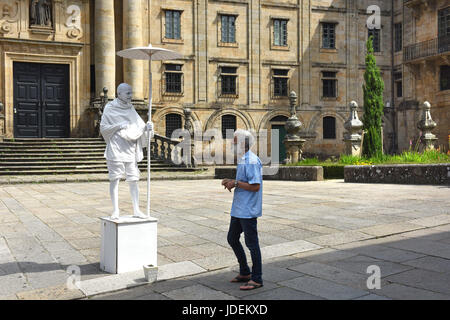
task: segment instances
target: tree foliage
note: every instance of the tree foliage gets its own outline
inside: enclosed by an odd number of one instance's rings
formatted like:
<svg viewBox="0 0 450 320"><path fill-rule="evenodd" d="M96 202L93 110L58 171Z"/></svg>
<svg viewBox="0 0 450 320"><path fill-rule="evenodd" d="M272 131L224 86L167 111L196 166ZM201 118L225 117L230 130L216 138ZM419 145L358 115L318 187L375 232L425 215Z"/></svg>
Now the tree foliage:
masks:
<svg viewBox="0 0 450 320"><path fill-rule="evenodd" d="M380 73L380 71L376 64L376 60L374 55L373 42L373 36L370 36L367 42L366 69L364 76L365 83L363 84L364 100L364 115L362 121L366 132L364 137L363 150L363 155L369 158L382 156L382 138L381 134L382 120L384 105L383 101L384 83Z"/></svg>

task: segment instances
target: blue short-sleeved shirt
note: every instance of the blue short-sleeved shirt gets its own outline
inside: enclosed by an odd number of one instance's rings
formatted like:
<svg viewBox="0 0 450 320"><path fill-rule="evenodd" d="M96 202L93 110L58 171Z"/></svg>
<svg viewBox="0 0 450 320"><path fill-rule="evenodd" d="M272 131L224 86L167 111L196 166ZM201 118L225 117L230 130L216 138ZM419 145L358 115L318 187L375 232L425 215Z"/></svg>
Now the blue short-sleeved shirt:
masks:
<svg viewBox="0 0 450 320"><path fill-rule="evenodd" d="M257 192L251 192L237 187L234 192L234 196L231 211L231 216L238 218L250 219L262 216L262 196L263 188L262 184L263 180L263 174L262 164L259 158L255 154L250 151L248 151L238 163L237 167L236 180L252 184L260 184L260 190Z"/></svg>

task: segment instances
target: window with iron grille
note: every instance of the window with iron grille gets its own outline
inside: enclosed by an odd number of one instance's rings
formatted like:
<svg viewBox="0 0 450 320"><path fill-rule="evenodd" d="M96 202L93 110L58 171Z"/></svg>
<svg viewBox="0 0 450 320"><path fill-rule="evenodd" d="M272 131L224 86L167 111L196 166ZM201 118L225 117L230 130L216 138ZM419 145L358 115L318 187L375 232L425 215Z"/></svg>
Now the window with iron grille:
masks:
<svg viewBox="0 0 450 320"><path fill-rule="evenodd" d="M222 138L225 139L227 138L227 130L233 130L233 132L236 131L237 127L236 122L236 116L232 115L223 115L222 118Z"/></svg>
<svg viewBox="0 0 450 320"><path fill-rule="evenodd" d="M394 25L395 35L395 52L398 52L402 50L402 40L403 42L402 35L402 23L397 23Z"/></svg>
<svg viewBox="0 0 450 320"><path fill-rule="evenodd" d="M289 70L279 69L273 69L273 85L274 83L273 93L274 97L287 97L288 95L288 81L289 79L288 74Z"/></svg>
<svg viewBox="0 0 450 320"><path fill-rule="evenodd" d="M237 68L235 67L221 67L221 94L224 95L236 95L237 93Z"/></svg>
<svg viewBox="0 0 450 320"><path fill-rule="evenodd" d="M182 120L181 115L177 114L168 114L165 116L166 132L166 137L172 138L171 137L173 132L178 129L182 129Z"/></svg>
<svg viewBox="0 0 450 320"><path fill-rule="evenodd" d="M450 36L450 7L447 7L447 8L439 10L438 15L438 36L439 38L443 37Z"/></svg>
<svg viewBox="0 0 450 320"><path fill-rule="evenodd" d="M402 76L402 73L400 72L396 72L398 73L394 73L394 78L396 89L396 96L399 98L401 98L403 95Z"/></svg>
<svg viewBox="0 0 450 320"><path fill-rule="evenodd" d="M450 90L450 67L449 65L445 65L440 67L440 90L442 91L446 90Z"/></svg>
<svg viewBox="0 0 450 320"><path fill-rule="evenodd" d="M368 37L373 36L373 40L372 40L374 51L375 52L381 52L381 39L380 34L381 36L381 30L379 29L368 29Z"/></svg>
<svg viewBox="0 0 450 320"><path fill-rule="evenodd" d="M274 44L276 46L287 46L287 26L288 20L282 19L273 19Z"/></svg>
<svg viewBox="0 0 450 320"><path fill-rule="evenodd" d="M323 139L336 139L336 119L333 117L324 117L323 120Z"/></svg>
<svg viewBox="0 0 450 320"><path fill-rule="evenodd" d="M168 93L182 93L182 80L183 74L182 69L182 65L174 64L165 64L165 70L164 74L165 80L165 92Z"/></svg>
<svg viewBox="0 0 450 320"><path fill-rule="evenodd" d="M322 72L322 77L323 93L323 97L329 98L333 98L337 97L337 85L336 72L331 72L325 71L327 72Z"/></svg>
<svg viewBox="0 0 450 320"><path fill-rule="evenodd" d="M226 43L235 43L236 41L235 37L236 29L235 23L236 21L236 16L232 15L222 15L221 18L221 42Z"/></svg>
<svg viewBox="0 0 450 320"><path fill-rule="evenodd" d="M322 23L322 48L331 49L335 49L336 47L336 23Z"/></svg>
<svg viewBox="0 0 450 320"><path fill-rule="evenodd" d="M180 39L181 37L181 11L171 10L166 10L165 13L165 38L170 39Z"/></svg>

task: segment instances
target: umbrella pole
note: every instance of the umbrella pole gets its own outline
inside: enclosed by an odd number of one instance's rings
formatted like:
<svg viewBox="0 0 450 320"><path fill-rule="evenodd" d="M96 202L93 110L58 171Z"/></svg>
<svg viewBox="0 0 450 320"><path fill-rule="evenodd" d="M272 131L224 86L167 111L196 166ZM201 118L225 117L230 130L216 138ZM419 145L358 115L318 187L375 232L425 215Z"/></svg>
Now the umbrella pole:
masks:
<svg viewBox="0 0 450 320"><path fill-rule="evenodd" d="M150 173L151 167L151 141L150 130L148 130L148 136L147 157L147 217L150 218L150 189L151 171ZM150 58L149 63L149 106L148 121L151 121L152 117L152 61Z"/></svg>

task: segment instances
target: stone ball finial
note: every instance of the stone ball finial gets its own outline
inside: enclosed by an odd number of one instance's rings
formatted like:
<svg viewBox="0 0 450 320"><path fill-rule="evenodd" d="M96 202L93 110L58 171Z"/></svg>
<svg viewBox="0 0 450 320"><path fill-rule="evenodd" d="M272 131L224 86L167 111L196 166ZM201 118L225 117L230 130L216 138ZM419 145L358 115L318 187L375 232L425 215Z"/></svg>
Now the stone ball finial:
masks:
<svg viewBox="0 0 450 320"><path fill-rule="evenodd" d="M423 104L425 108L425 109L430 110L431 108L431 104L427 101L426 100Z"/></svg>
<svg viewBox="0 0 450 320"><path fill-rule="evenodd" d="M189 117L190 115L191 117L192 111L190 108L186 107L185 109L184 107L184 111L183 109L185 116Z"/></svg>
<svg viewBox="0 0 450 320"><path fill-rule="evenodd" d="M106 87L103 88L103 93L106 95L108 92L108 88Z"/></svg>
<svg viewBox="0 0 450 320"><path fill-rule="evenodd" d="M358 105L356 101L351 101L350 104L350 108L353 109L357 109L358 107Z"/></svg>
<svg viewBox="0 0 450 320"><path fill-rule="evenodd" d="M0 113L3 112L4 108L3 102L2 104L0 101Z"/></svg>

